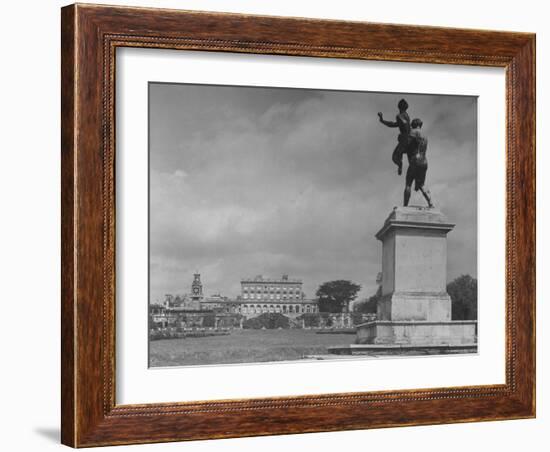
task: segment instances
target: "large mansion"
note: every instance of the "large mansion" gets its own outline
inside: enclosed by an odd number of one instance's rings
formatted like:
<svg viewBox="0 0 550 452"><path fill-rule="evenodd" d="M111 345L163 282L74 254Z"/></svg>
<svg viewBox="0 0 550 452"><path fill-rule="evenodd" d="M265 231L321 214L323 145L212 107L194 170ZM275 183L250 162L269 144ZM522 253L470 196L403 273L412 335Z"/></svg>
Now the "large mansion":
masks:
<svg viewBox="0 0 550 452"><path fill-rule="evenodd" d="M242 278L241 283L241 294L233 299L220 295L204 296L203 287L199 273L195 273L191 286L190 294L178 295L166 294L164 304L165 309L189 312L198 311L209 311L240 314L248 318L257 316L263 313L281 313L291 317L297 316L303 313L314 313L318 312L317 300L306 299L302 290L302 281L298 279L293 279L284 274L281 278L266 278L261 275L250 278Z"/></svg>

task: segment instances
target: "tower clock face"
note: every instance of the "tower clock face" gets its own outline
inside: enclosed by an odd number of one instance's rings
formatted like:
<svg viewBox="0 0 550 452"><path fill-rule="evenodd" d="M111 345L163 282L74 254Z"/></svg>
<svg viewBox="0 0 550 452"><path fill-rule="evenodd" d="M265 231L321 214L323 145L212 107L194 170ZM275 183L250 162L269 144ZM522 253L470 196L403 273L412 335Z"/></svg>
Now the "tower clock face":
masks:
<svg viewBox="0 0 550 452"><path fill-rule="evenodd" d="M194 287L193 289L193 293L196 295L198 295L200 290L198 287Z"/></svg>

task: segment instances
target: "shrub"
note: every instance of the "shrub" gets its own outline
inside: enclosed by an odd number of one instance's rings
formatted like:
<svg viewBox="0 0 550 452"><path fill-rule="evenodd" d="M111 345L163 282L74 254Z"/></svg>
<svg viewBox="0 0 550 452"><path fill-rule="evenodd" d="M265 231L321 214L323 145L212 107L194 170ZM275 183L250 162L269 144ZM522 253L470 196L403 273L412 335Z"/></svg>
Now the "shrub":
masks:
<svg viewBox="0 0 550 452"><path fill-rule="evenodd" d="M263 313L257 317L251 318L246 320L243 324L243 328L248 329L276 329L280 328L287 329L291 326L288 318L282 314L278 313Z"/></svg>
<svg viewBox="0 0 550 452"><path fill-rule="evenodd" d="M300 321L300 327L302 324L306 327L318 327L320 324L320 314L316 313L304 313L297 317L296 320Z"/></svg>
<svg viewBox="0 0 550 452"><path fill-rule="evenodd" d="M207 327L215 327L216 325L216 318L215 314L205 314L203 318L202 326L206 328Z"/></svg>

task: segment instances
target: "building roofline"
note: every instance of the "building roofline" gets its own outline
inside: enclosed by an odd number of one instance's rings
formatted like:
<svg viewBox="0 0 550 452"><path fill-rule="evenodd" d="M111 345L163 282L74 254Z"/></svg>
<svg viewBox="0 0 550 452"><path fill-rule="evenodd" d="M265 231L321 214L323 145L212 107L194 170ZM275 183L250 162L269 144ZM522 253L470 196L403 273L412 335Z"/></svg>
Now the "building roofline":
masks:
<svg viewBox="0 0 550 452"><path fill-rule="evenodd" d="M301 283L302 285L303 281L300 279L294 279L290 278L286 279L272 278L267 278L257 279L256 277L252 277L252 278L247 277L245 278L241 278L241 284L244 283Z"/></svg>

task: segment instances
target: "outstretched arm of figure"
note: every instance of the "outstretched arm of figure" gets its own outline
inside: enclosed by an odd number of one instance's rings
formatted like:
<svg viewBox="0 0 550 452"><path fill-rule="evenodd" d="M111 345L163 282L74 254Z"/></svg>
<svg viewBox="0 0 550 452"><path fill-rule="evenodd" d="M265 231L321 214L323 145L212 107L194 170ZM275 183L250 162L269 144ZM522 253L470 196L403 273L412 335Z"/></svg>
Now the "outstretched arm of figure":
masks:
<svg viewBox="0 0 550 452"><path fill-rule="evenodd" d="M378 115L380 122L388 127L394 128L398 127L398 123L396 122L388 121L383 119L383 116L381 112L379 112Z"/></svg>

